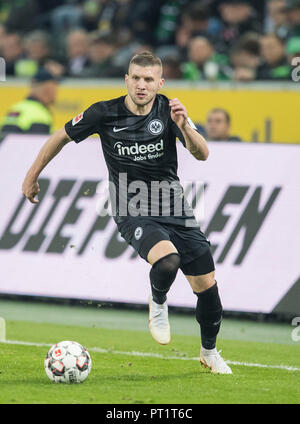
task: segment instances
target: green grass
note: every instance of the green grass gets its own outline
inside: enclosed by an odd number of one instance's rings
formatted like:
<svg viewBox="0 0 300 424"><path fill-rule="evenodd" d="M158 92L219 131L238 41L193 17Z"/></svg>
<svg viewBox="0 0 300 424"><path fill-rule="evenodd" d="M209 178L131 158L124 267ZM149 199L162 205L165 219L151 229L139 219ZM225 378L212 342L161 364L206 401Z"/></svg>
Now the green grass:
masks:
<svg viewBox="0 0 300 424"><path fill-rule="evenodd" d="M123 353L135 351L163 355L167 357L190 358L198 357L200 341L198 336L173 333L171 343L167 346L161 346L155 343L146 329L111 328L82 324L63 325L57 322L57 315L47 322L37 322L32 315L32 321L21 321L19 316L14 320L6 316L0 309L0 314L7 319L7 339L37 343L53 344L62 340L74 340L84 345L90 352L93 364L91 373L86 381L79 385L67 385L51 383L44 371L43 362L48 346L32 346L0 343L0 404L36 403L89 404L93 403L124 404L154 404L247 403L300 403L300 371L289 371L285 369L262 368L239 365L231 365L234 375L213 375L194 360L170 359L163 359L156 357L141 357ZM218 345L224 358L231 361L300 367L300 346L296 344L265 343L261 342L220 338ZM92 348L102 348L111 352L105 353L95 352ZM40 310L39 321L43 321L43 314ZM189 321L192 325L194 319L190 316ZM122 318L122 311L117 315Z"/></svg>

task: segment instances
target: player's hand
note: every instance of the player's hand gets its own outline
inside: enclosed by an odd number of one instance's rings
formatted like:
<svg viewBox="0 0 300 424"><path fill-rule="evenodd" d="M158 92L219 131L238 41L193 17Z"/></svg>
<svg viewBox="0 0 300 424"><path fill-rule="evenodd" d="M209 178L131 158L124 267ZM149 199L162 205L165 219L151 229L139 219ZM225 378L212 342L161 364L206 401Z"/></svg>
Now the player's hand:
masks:
<svg viewBox="0 0 300 424"><path fill-rule="evenodd" d="M35 204L39 203L39 200L34 198L40 192L40 188L38 183L37 180L35 180L27 176L26 177L22 186L22 192L25 197L32 203Z"/></svg>
<svg viewBox="0 0 300 424"><path fill-rule="evenodd" d="M184 105L176 98L175 98L171 100L170 100L169 104L171 111L171 117L178 127L182 129L183 128L187 125L188 121L187 122L188 116L187 111Z"/></svg>

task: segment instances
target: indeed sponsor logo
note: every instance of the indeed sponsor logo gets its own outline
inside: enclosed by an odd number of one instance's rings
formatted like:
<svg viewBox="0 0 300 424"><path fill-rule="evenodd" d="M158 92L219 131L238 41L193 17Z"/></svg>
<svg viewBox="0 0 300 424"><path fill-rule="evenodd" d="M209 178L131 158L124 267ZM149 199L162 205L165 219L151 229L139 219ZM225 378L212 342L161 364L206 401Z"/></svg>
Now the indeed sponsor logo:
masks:
<svg viewBox="0 0 300 424"><path fill-rule="evenodd" d="M164 143L162 138L159 142L155 143L144 144L140 144L137 142L133 145L129 146L125 146L122 141L118 141L114 146L120 156L124 156L135 155L134 160L136 161L140 160L153 159L160 157L164 154L163 149L164 151ZM145 154L147 156L141 156Z"/></svg>

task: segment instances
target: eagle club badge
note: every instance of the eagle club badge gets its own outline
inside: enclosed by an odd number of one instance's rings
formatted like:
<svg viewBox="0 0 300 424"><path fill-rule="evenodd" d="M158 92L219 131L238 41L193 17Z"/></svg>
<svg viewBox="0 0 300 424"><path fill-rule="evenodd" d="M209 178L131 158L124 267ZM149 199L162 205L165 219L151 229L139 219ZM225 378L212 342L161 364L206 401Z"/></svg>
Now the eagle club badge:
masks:
<svg viewBox="0 0 300 424"><path fill-rule="evenodd" d="M151 121L150 122L148 125L148 129L150 133L154 135L158 135L161 134L164 128L164 126L161 120L157 119L155 119Z"/></svg>
<svg viewBox="0 0 300 424"><path fill-rule="evenodd" d="M73 126L75 125L83 119L83 112L81 113L75 117L73 118L72 122L72 126Z"/></svg>

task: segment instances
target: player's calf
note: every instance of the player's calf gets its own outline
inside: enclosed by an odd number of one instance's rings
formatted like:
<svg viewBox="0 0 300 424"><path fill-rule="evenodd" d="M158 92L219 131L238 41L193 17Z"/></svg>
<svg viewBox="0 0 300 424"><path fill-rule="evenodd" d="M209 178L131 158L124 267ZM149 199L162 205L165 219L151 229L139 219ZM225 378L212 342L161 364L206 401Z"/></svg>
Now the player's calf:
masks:
<svg viewBox="0 0 300 424"><path fill-rule="evenodd" d="M168 344L170 341L170 327L168 317L167 294L176 276L180 263L180 257L178 253L170 253L154 263L150 272L150 277L152 294L149 301L149 329L154 339L161 344Z"/></svg>
<svg viewBox="0 0 300 424"><path fill-rule="evenodd" d="M230 368L226 363L216 348L216 341L221 325L223 309L218 291L217 283L215 281L215 284L206 290L205 290L200 293L195 293L198 298L196 310L196 318L200 326L201 336L201 340L200 361L205 367L209 367L212 373L223 374L231 374L232 372Z"/></svg>
<svg viewBox="0 0 300 424"><path fill-rule="evenodd" d="M199 293L194 292L198 298L196 308L196 319L200 326L201 338L201 343L204 348L208 350L214 349L216 346L216 340L220 329L222 318L223 309L218 291L217 283L215 281L215 284L206 290Z"/></svg>

